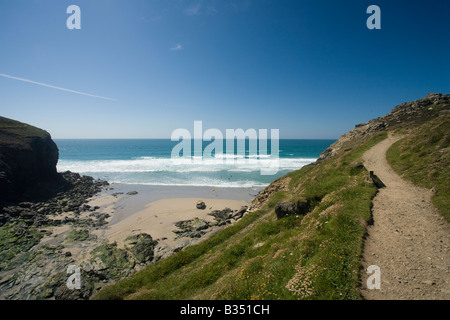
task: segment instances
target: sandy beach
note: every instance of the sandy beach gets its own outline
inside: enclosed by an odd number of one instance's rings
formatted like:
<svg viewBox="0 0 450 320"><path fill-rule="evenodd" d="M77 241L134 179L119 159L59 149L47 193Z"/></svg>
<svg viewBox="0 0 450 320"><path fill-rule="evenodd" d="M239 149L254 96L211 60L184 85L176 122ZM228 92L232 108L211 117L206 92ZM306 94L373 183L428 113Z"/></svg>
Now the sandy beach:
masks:
<svg viewBox="0 0 450 320"><path fill-rule="evenodd" d="M117 243L117 247L123 249L125 245L124 240L130 236L145 233L151 236L158 244L157 248L159 256L166 257L178 249L184 248L188 245L195 244L236 221L235 219L228 219L226 225L217 226L214 217L207 214L214 210L223 210L227 207L233 211L238 211L244 206L248 206L259 190L247 188L227 188L141 185L121 184L111 184L89 200L86 207L91 208L79 214L77 219L88 220L95 216L107 215L104 225L93 227L86 226L91 237L85 241L69 243L65 240L71 230L79 230L83 227L74 227L68 224L47 228L52 232L41 240L40 245L57 245L64 241L65 247L64 252L70 252L71 257L78 263L89 260L93 249L103 243ZM197 238L187 237L173 232L179 230L175 223L181 221L196 219L209 223L208 230L202 230L202 236ZM75 219L74 212L65 212L56 219ZM201 199L207 206L203 209L197 209L196 204Z"/></svg>
<svg viewBox="0 0 450 320"><path fill-rule="evenodd" d="M170 186L158 186L115 184L111 184L109 188L97 195L88 202L91 207L99 207L99 212L106 213L110 215L105 226L92 232L101 240L105 240L109 242L117 242L118 247L124 247L124 241L128 236L143 233L151 235L153 239L158 240L159 246L171 251L181 239L173 231L177 229L175 222L197 218L213 223L215 218L207 214L212 211L228 208L235 211L244 206L248 206L259 190L247 188L225 188ZM205 202L206 208L202 210L196 208L196 203L200 200Z"/></svg>
<svg viewBox="0 0 450 320"><path fill-rule="evenodd" d="M76 265L84 271L83 277L88 277L95 287L94 291L111 282L131 275L145 267L149 263L164 259L188 246L196 244L239 220L245 213L242 206L248 206L259 190L248 188L218 188L208 187L111 184L102 186L102 190L81 204L67 205L78 200L76 191L70 199L62 197L57 201L42 204L39 210L56 210L47 215L48 222L35 228L42 236L33 250L32 259L25 266L21 265L2 271L0 275L0 299L28 298L27 287L38 286L40 290L48 284L49 278L56 274L61 275L61 290L66 290L66 270L69 265ZM132 235L138 236L140 245L123 240ZM217 220L208 214L215 210L220 214L225 213ZM197 209L196 204L200 199L206 203L205 209ZM86 186L80 182L82 191L86 191ZM140 251L133 251L137 245ZM65 207L58 206L60 201ZM13 288L9 283L16 283ZM71 209L80 207L79 211ZM75 175L74 180L80 180Z"/></svg>
<svg viewBox="0 0 450 320"><path fill-rule="evenodd" d="M202 199L207 204L207 209L201 210L197 209L195 205L198 200L197 198L173 198L158 200L150 203L142 210L130 215L124 219L107 225L105 230L98 230L94 233L101 237L106 237L110 243L116 241L119 247L123 247L123 240L128 236L141 233L146 233L151 235L154 239L158 239L171 247L175 245L176 239L176 234L172 231L176 229L175 222L197 218L212 222L215 220L212 216L206 214L212 210L221 210L228 207L233 210L238 210L243 206L248 205L247 201L241 200L219 199Z"/></svg>

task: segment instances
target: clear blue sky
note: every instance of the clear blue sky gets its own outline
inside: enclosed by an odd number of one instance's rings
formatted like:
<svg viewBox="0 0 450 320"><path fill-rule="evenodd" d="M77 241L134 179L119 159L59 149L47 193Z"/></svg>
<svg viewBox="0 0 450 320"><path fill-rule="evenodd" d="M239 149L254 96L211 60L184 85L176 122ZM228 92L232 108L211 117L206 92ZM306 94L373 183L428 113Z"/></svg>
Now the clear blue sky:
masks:
<svg viewBox="0 0 450 320"><path fill-rule="evenodd" d="M204 128L280 129L280 138L336 138L358 124L387 113L395 106L404 102L421 98L431 92L450 93L450 1L318 0L121 0L0 0L0 75L0 115L45 128L55 138L169 138L173 130L183 127L193 132L193 120L202 120ZM81 8L81 30L68 30L66 8L73 3ZM381 8L381 30L368 30L366 8L373 3Z"/></svg>

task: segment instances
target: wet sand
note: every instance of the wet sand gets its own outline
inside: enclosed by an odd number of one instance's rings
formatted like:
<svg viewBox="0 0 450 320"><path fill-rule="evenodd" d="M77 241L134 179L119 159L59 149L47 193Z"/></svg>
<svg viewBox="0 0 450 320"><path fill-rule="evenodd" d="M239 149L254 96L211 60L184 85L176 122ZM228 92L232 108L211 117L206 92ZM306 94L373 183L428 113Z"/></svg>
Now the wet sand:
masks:
<svg viewBox="0 0 450 320"><path fill-rule="evenodd" d="M150 234L154 239L164 240L165 244L171 247L176 243L175 223L182 220L189 220L195 218L203 219L207 221L214 221L213 217L207 214L213 210L222 210L228 207L233 210L238 210L243 206L249 205L251 201L257 194L260 189L240 188L187 187L181 186L158 186L115 184L111 184L108 188L90 200L89 205L100 207L100 212L108 213L111 217L107 219L108 224L93 233L111 243L116 241L119 247L123 247L123 240L130 235L142 233ZM195 204L200 200L204 201L207 207L203 210L197 209Z"/></svg>
<svg viewBox="0 0 450 320"><path fill-rule="evenodd" d="M106 202L110 201L114 198L107 198L108 194L116 199L114 208L115 212L110 222L109 226L119 222L138 212L144 210L148 204L159 200L168 199L195 198L195 203L199 200L211 199L220 200L232 200L250 202L262 188L257 189L243 188L224 188L204 187L182 186L163 186L143 185L111 184L109 188L94 198L105 197ZM138 193L133 195L126 194L135 191Z"/></svg>

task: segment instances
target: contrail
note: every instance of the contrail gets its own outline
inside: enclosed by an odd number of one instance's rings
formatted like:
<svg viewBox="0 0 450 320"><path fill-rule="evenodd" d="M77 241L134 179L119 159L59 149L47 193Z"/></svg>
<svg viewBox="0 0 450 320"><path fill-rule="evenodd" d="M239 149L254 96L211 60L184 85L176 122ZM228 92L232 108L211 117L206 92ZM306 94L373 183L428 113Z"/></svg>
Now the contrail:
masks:
<svg viewBox="0 0 450 320"><path fill-rule="evenodd" d="M113 101L117 101L117 99L110 98L91 94L77 91L60 87L55 86L43 83L30 80L9 75L3 74L0 73L0 76L25 82L26 82L42 86L55 89L73 93L91 97L103 99Z"/></svg>

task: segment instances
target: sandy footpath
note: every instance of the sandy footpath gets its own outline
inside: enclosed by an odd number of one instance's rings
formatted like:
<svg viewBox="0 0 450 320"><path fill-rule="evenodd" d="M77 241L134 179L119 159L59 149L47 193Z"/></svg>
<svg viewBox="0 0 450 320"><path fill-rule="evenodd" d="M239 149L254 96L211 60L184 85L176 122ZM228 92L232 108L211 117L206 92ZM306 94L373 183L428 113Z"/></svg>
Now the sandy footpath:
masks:
<svg viewBox="0 0 450 320"><path fill-rule="evenodd" d="M363 286L361 293L365 299L371 300L390 299L396 300L409 299L450 299L450 226L431 204L432 191L418 187L403 179L392 170L387 161L385 155L389 147L399 138L391 136L366 152L363 157L366 168L373 171L387 187L381 189L373 201L373 216L374 224L368 228L368 235L364 246L363 263L364 269L361 275ZM365 282L368 277L364 270L371 265L379 266L381 273L381 289L368 289Z"/></svg>

